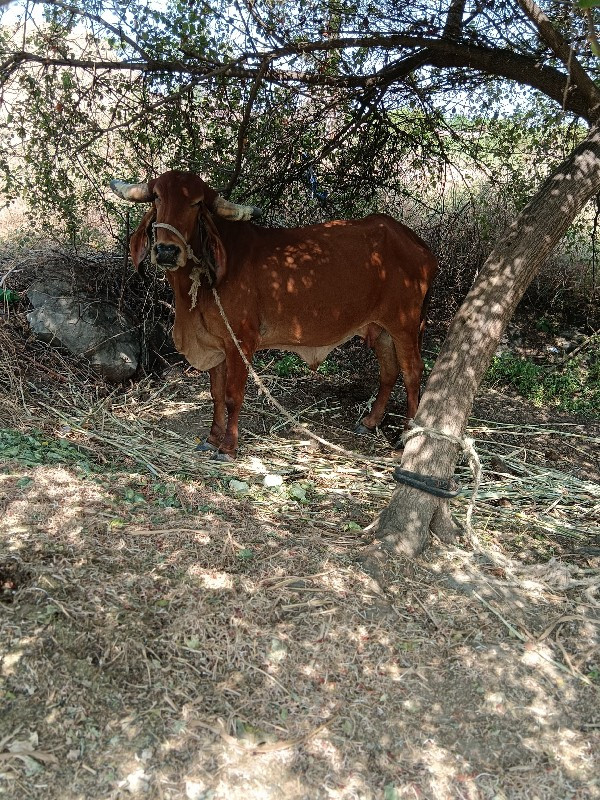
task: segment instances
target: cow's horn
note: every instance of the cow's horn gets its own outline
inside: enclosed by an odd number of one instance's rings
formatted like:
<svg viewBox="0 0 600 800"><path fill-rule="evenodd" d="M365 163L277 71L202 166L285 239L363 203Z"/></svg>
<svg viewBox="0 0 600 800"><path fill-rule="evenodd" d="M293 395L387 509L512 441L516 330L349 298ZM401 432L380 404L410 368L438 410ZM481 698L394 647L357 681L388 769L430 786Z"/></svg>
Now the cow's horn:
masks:
<svg viewBox="0 0 600 800"><path fill-rule="evenodd" d="M220 196L217 196L213 204L213 210L221 217L235 221L246 221L259 218L262 213L260 209L252 206L239 205L231 202Z"/></svg>
<svg viewBox="0 0 600 800"><path fill-rule="evenodd" d="M153 196L150 191L148 183L142 183L132 184L119 180L112 180L109 185L113 192L123 199L132 202L148 202L152 200Z"/></svg>

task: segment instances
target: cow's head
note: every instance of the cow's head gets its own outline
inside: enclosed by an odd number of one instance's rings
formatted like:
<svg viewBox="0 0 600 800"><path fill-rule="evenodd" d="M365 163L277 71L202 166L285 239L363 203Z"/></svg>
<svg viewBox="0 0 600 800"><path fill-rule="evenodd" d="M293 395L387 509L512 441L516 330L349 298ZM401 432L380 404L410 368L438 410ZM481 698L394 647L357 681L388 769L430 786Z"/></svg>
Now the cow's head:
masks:
<svg viewBox="0 0 600 800"><path fill-rule="evenodd" d="M111 181L110 187L120 197L131 202L152 202L153 206L145 215L130 241L130 252L136 269L150 250L152 263L166 270L173 271L186 265L192 253L201 260L205 254L192 251L204 238L208 239L213 257L217 285L224 276L226 269L226 257L224 248L212 218L211 213L230 220L239 221L257 218L261 212L258 208L234 204L221 197L194 173L170 171L146 183L131 184L118 180Z"/></svg>

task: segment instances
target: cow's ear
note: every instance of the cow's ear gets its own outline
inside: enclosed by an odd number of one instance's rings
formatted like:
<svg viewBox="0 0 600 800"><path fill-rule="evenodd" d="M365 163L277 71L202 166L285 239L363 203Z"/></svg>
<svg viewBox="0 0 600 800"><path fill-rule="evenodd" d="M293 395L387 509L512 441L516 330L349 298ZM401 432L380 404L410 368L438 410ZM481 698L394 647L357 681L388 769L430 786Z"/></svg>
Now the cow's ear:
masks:
<svg viewBox="0 0 600 800"><path fill-rule="evenodd" d="M143 217L138 227L131 237L130 242L130 253L134 265L137 271L141 263L147 255L149 251L152 233L152 224L156 218L156 210L154 205Z"/></svg>
<svg viewBox="0 0 600 800"><path fill-rule="evenodd" d="M221 240L218 236L212 243L216 269L216 283L217 287L221 283L225 276L227 271L227 259L225 250Z"/></svg>
<svg viewBox="0 0 600 800"><path fill-rule="evenodd" d="M227 270L227 255L223 243L212 218L209 213L204 213L199 221L199 225L203 225L213 257L212 271L214 276L215 285L218 286L224 278Z"/></svg>

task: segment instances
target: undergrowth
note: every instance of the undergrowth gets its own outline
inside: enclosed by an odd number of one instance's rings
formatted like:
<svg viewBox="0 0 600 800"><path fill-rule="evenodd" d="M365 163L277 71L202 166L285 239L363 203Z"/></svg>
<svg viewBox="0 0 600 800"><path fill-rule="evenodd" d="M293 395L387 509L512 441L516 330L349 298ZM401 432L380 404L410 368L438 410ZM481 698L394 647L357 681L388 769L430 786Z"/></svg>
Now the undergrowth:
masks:
<svg viewBox="0 0 600 800"><path fill-rule="evenodd" d="M262 358L255 359L255 366L265 372L274 374L281 378L288 378L309 373L310 369L301 357L293 353L283 353L279 356L269 360ZM318 374L327 375L336 375L342 370L334 355L330 355L325 361L320 364L316 371Z"/></svg>
<svg viewBox="0 0 600 800"><path fill-rule="evenodd" d="M486 383L496 388L510 387L538 407L553 406L565 411L591 413L600 413L600 348L596 347L591 353L576 355L561 365L543 365L507 352L495 356L486 374Z"/></svg>
<svg viewBox="0 0 600 800"><path fill-rule="evenodd" d="M13 460L30 467L41 465L66 464L76 465L85 472L93 471L93 461L81 448L66 440L50 436L40 431L33 431L28 435L15 430L0 428L0 460Z"/></svg>

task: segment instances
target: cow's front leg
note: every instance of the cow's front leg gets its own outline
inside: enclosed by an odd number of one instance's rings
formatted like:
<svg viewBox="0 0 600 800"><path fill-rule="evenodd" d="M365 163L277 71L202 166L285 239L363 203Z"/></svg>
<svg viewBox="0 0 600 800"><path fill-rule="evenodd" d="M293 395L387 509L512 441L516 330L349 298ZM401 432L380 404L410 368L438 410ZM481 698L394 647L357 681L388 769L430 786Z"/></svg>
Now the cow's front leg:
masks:
<svg viewBox="0 0 600 800"><path fill-rule="evenodd" d="M248 372L247 367L237 351L228 353L227 358L225 389L225 404L227 412L227 423L225 433L219 447L218 451L213 457L219 460L227 461L235 459L238 442L238 434L239 418L245 392L245 388ZM253 354L245 352L246 356L249 362Z"/></svg>
<svg viewBox="0 0 600 800"><path fill-rule="evenodd" d="M196 448L198 451L217 451L225 435L226 425L226 406L225 402L226 388L226 376L227 372L226 363L224 359L221 363L209 370L210 386L210 391L213 404L213 414L211 427L207 439Z"/></svg>

